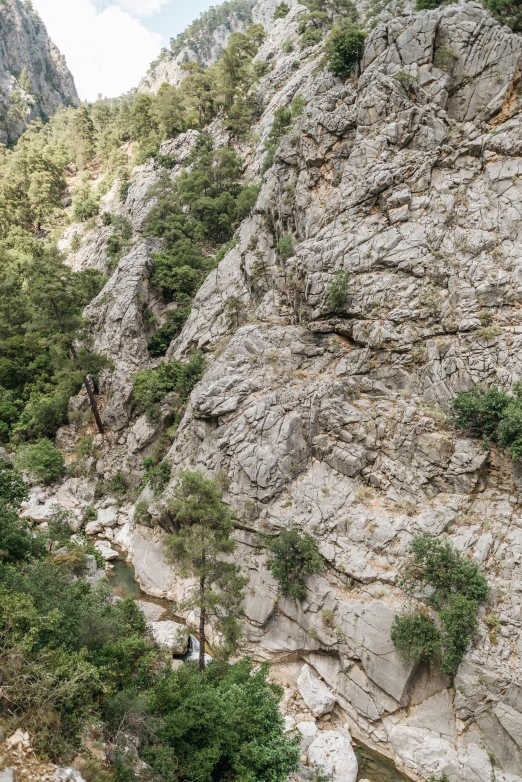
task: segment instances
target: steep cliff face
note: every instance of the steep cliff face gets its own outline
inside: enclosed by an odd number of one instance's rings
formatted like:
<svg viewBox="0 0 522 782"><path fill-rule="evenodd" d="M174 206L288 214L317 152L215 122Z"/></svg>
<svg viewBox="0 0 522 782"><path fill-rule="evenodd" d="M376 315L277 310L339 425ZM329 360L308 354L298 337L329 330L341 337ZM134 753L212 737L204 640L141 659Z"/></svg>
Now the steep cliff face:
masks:
<svg viewBox="0 0 522 782"><path fill-rule="evenodd" d="M51 116L61 104L76 104L78 100L73 78L63 57L48 36L45 26L30 4L17 0L1 0L0 5L0 144L16 140L28 122L36 118Z"/></svg>
<svg viewBox="0 0 522 782"><path fill-rule="evenodd" d="M232 32L243 32L251 23L261 23L268 31L273 25L273 14L279 0L231 0L201 15L200 19L174 40L171 51L165 50L157 62L153 63L138 87L139 92L157 92L164 82L178 87L183 78L184 73L181 66L188 61L198 62L202 66L209 66L217 61ZM291 7L296 5L297 0L291 0L287 5Z"/></svg>
<svg viewBox="0 0 522 782"><path fill-rule="evenodd" d="M248 650L257 658L272 660L274 673L293 687L284 703L296 719L315 720L295 686L304 661L314 669L336 702L332 724L348 724L353 735L389 757L416 779L445 773L458 782L514 782L522 780L522 524L520 468L502 452L455 431L446 422L452 396L474 383L498 384L508 390L521 378L522 344L521 190L522 186L520 75L522 39L494 21L480 5L471 2L419 12L388 5L367 37L359 78L342 81L318 66L322 46L304 51L296 70L294 54L281 52L282 41L296 38L300 5L274 24L257 57L274 64L259 86L266 108L243 152L247 177L258 177L275 110L303 94L307 107L280 144L253 211L239 229L236 243L198 292L191 316L167 356L182 358L195 346L207 352L207 372L193 393L168 453L174 474L187 465L226 480L225 498L240 516L238 560L251 580L246 602ZM489 604L481 611L478 631L453 681L439 672L400 662L389 634L395 613L412 602L400 583L412 536L422 531L448 540L483 568L493 589ZM101 477L117 467L135 475L164 429L135 416L131 395L133 371L149 364L144 307L162 317L166 306L148 284L155 244L139 240L88 309L95 346L112 357L116 368L102 381L108 434L96 469ZM153 526L136 523L131 506L121 508L118 525L98 533L129 548L141 583L151 594L179 598L185 585L163 558L162 539L168 520L164 501L157 502L145 491ZM309 581L307 599L301 603L279 596L257 533L275 533L292 523L315 537L329 569ZM151 203L145 194L159 173L150 164L135 170L126 203L119 206L113 190L104 203L131 219L138 241ZM75 268L103 265L105 239L101 227L85 236L82 250L68 255ZM329 291L336 272L350 273L349 299L342 315L332 313ZM78 509L91 500L89 478L62 486L61 500ZM199 134L191 130L161 150L176 155L175 178ZM285 233L295 237L293 256L283 260L275 245ZM218 145L229 142L217 121L208 129ZM486 612L498 618L498 634L487 633ZM73 428L59 434L64 445L75 437ZM68 251L75 226L61 240Z"/></svg>

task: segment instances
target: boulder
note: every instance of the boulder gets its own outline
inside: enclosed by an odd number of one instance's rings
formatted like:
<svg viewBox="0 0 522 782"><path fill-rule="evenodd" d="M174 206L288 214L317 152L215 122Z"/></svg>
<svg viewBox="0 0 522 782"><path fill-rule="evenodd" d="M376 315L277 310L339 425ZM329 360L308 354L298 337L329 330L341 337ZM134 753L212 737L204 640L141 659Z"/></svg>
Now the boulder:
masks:
<svg viewBox="0 0 522 782"><path fill-rule="evenodd" d="M356 782L358 770L358 762L351 744L350 735L344 731L321 731L308 748L308 756L309 764L316 767L326 775L331 775L332 782Z"/></svg>
<svg viewBox="0 0 522 782"><path fill-rule="evenodd" d="M67 768L58 768L55 773L53 779L57 782L85 782L85 781L79 772L73 768L69 767Z"/></svg>
<svg viewBox="0 0 522 782"><path fill-rule="evenodd" d="M187 628L183 625L170 620L163 621L154 621L149 624L154 639L159 646L166 648L173 654L180 655L184 654L187 650L189 634Z"/></svg>
<svg viewBox="0 0 522 782"><path fill-rule="evenodd" d="M98 541L94 544L96 549L100 552L103 558L107 561L118 558L119 555L118 552L111 548L110 544L105 541Z"/></svg>
<svg viewBox="0 0 522 782"><path fill-rule="evenodd" d="M318 717L331 711L336 703L336 698L331 692L312 672L309 666L305 663L297 680L298 688L305 703L314 716Z"/></svg>
<svg viewBox="0 0 522 782"><path fill-rule="evenodd" d="M0 782L14 782L14 767L10 767L0 771Z"/></svg>

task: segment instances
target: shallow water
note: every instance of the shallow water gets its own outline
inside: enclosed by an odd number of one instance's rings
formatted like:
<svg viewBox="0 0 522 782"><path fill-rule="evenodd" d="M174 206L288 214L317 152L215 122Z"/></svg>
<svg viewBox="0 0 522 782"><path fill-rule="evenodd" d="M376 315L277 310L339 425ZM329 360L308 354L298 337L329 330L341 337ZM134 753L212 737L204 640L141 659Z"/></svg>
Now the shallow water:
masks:
<svg viewBox="0 0 522 782"><path fill-rule="evenodd" d="M353 742L359 765L358 780L366 779L372 782L410 782L409 778L398 770L391 762L358 742ZM114 569L108 573L113 592L120 597L131 595L142 601L160 605L172 614L172 602L152 597L142 592L138 583L135 579L133 566L122 557L112 561ZM199 643L195 636L191 636L191 643L188 651L184 658L193 660L198 658L199 652Z"/></svg>
<svg viewBox="0 0 522 782"><path fill-rule="evenodd" d="M367 779L371 782L410 782L409 778L395 767L391 761L374 752L358 742L354 741L354 749L359 763L358 780Z"/></svg>

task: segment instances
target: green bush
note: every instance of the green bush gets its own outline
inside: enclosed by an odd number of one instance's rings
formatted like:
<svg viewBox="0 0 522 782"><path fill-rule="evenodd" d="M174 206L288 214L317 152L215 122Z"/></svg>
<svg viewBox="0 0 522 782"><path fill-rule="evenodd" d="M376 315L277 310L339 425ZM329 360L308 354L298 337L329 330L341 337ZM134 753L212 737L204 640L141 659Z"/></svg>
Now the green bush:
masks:
<svg viewBox="0 0 522 782"><path fill-rule="evenodd" d="M270 569L275 578L279 581L283 594L298 600L304 600L307 594L306 583L310 576L324 572L324 562L319 552L315 539L309 534L302 534L295 528L281 531L279 537L273 540L265 539L269 549L272 553L272 558L270 564Z"/></svg>
<svg viewBox="0 0 522 782"><path fill-rule="evenodd" d="M508 26L515 32L522 32L522 3L518 0L485 0L485 5L495 18L503 24Z"/></svg>
<svg viewBox="0 0 522 782"><path fill-rule="evenodd" d="M400 657L407 662L427 663L432 664L437 660L440 654L440 633L433 620L429 614L423 611L413 611L395 617L391 630L391 639L398 651Z"/></svg>
<svg viewBox="0 0 522 782"><path fill-rule="evenodd" d="M278 19L286 17L288 15L290 8L284 0L275 8L274 15L274 19Z"/></svg>
<svg viewBox="0 0 522 782"><path fill-rule="evenodd" d="M27 500L29 493L28 487L23 478L20 472L18 472L10 462L0 457L0 504L8 507L17 508L21 502Z"/></svg>
<svg viewBox="0 0 522 782"><path fill-rule="evenodd" d="M35 480L40 481L46 484L50 484L60 479L63 475L65 471L65 462L61 451L48 439L43 439L34 444L21 447L17 453L16 462L19 468L28 472Z"/></svg>
<svg viewBox="0 0 522 782"><path fill-rule="evenodd" d="M291 53L294 49L294 42L290 39L286 39L283 43L281 47L283 52L287 54Z"/></svg>
<svg viewBox="0 0 522 782"><path fill-rule="evenodd" d="M300 37L301 48L302 50L320 43L323 37L323 33L320 29L306 28Z"/></svg>
<svg viewBox="0 0 522 782"><path fill-rule="evenodd" d="M155 493L160 493L165 489L169 482L171 475L171 464L165 460L158 462L155 461L153 457L146 457L143 461L143 466L145 473L143 480L144 485L148 483Z"/></svg>
<svg viewBox="0 0 522 782"><path fill-rule="evenodd" d="M448 3L450 0L417 0L415 8L417 10L432 10Z"/></svg>
<svg viewBox="0 0 522 782"><path fill-rule="evenodd" d="M357 25L352 23L335 25L332 29L328 37L326 44L326 53L328 60L328 67L333 74L340 77L345 78L349 75L360 60L364 50L365 32Z"/></svg>
<svg viewBox="0 0 522 782"><path fill-rule="evenodd" d="M349 292L350 274L348 270L338 270L333 274L328 293L328 302L334 311L343 310L347 304Z"/></svg>
<svg viewBox="0 0 522 782"><path fill-rule="evenodd" d="M478 604L488 599L489 591L488 583L476 564L454 550L448 542L432 538L425 532L414 538L411 544L412 562L406 571L405 582L410 588L419 587L431 590L426 601L436 609L438 624L424 611L410 612L395 618L392 628L391 637L401 657L406 660L417 662L439 662L441 670L448 674L454 674L459 666L468 644L477 627Z"/></svg>
<svg viewBox="0 0 522 782"><path fill-rule="evenodd" d="M74 202L73 210L73 220L83 222L93 217L99 213L99 206L96 200L92 196L87 196Z"/></svg>
<svg viewBox="0 0 522 782"><path fill-rule="evenodd" d="M190 313L190 307L179 307L175 310L168 310L165 316L165 322L149 340L147 347L150 355L155 357L164 355L167 351L172 341L179 336L186 321Z"/></svg>
<svg viewBox="0 0 522 782"><path fill-rule="evenodd" d="M507 449L514 460L518 460L522 455L522 385L516 384L514 390L514 396L510 396L504 392L493 386L486 390L476 387L459 393L452 401L452 423L457 427L465 429L472 436L482 436L486 448L490 441L495 442L502 447Z"/></svg>
<svg viewBox="0 0 522 782"><path fill-rule="evenodd" d="M294 239L292 235L286 234L277 242L276 247L276 251L278 255L281 260L287 260L293 255L294 249Z"/></svg>
<svg viewBox="0 0 522 782"><path fill-rule="evenodd" d="M168 393L175 392L178 396L180 407L185 403L193 388L202 377L204 366L203 355L199 352L194 352L187 362L182 362L175 360L165 362L155 369L148 369L138 372L134 379L133 397L136 403L142 405L150 421L156 421L159 416L159 407L162 400Z"/></svg>

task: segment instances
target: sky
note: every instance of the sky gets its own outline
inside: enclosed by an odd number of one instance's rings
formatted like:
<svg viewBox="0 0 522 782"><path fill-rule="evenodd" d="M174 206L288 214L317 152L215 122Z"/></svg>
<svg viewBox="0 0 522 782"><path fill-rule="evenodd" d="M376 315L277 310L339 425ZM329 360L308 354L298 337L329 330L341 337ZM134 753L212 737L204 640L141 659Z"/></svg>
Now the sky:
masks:
<svg viewBox="0 0 522 782"><path fill-rule="evenodd" d="M196 18L213 4L218 5L221 0L193 0L189 2L182 0L31 0L43 20L51 38L65 56L69 67L73 74L81 100L93 101L100 94L106 97L115 97L137 86L151 62L157 58L163 46L169 47L170 38L181 32Z"/></svg>

